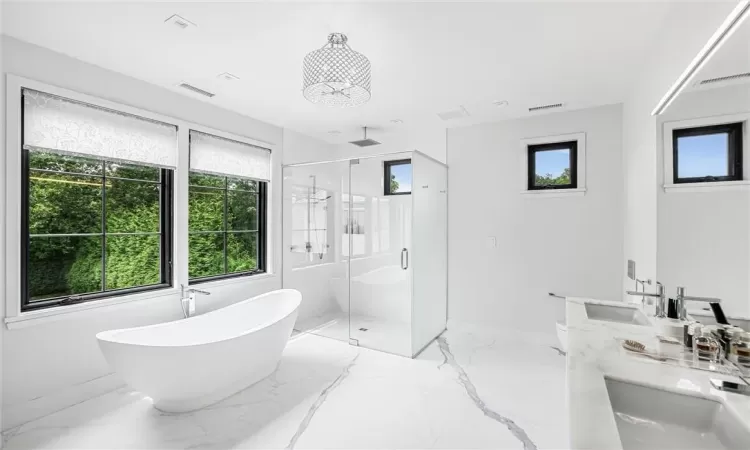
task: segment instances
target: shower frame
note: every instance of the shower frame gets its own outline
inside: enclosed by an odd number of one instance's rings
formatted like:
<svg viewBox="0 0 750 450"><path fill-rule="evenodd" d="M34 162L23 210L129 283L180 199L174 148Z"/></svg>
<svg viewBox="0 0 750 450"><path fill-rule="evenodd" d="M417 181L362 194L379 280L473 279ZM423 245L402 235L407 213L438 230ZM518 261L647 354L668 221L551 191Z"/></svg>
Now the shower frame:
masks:
<svg viewBox="0 0 750 450"><path fill-rule="evenodd" d="M432 157L416 150L392 152L354 157L305 162L282 165L282 173L285 174L288 169L317 166L340 164L348 164L348 215L353 210L355 193L351 189L354 180L353 167L363 161L374 159L382 159L384 163L404 159L407 154L412 161L412 192L410 196L414 204L414 190L419 189L428 189L428 185L417 186L417 180L414 175L414 155L425 160L434 166L444 170L444 185L439 194L445 194L444 204L445 208L445 236L441 239L445 265L445 272L441 274L445 280L442 284L443 296L440 307L443 320L439 330L430 334L430 338L415 348L414 343L415 292L414 285L410 285L411 311L410 323L411 345L410 354L390 351L386 348L372 348L377 350L415 358L446 329L447 323L447 212L448 205L447 196L447 174L448 166ZM284 251L282 257L282 287L293 287L288 285L286 261L290 245L285 228L287 219L285 208L282 207L282 238ZM350 306L354 301L351 290L352 282L351 266L353 259L353 235L349 231L348 236L349 253L341 262L346 262L346 278L348 282L348 298ZM348 341L350 345L362 346L358 339L352 337L350 327ZM286 203L288 193L286 183L282 185L282 197ZM352 317L351 309L346 313L350 322ZM304 330L298 330L305 333L319 334L313 331ZM347 223L351 223L351 216L346 216ZM414 223L411 223L411 232L414 232ZM408 275L413 279L414 275L410 270ZM310 216L308 212L307 223L309 227ZM412 208L411 212L412 218L415 212ZM386 158L395 158L390 161ZM295 268L288 269L293 272Z"/></svg>

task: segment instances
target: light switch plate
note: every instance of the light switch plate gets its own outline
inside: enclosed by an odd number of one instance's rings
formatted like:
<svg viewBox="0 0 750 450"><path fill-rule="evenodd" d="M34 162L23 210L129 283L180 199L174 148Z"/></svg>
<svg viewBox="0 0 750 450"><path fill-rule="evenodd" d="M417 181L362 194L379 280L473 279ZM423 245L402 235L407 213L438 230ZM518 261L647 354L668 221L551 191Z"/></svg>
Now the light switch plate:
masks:
<svg viewBox="0 0 750 450"><path fill-rule="evenodd" d="M492 236L490 236L489 238L488 236L487 242L488 248L496 248L497 246L497 242L496 237Z"/></svg>

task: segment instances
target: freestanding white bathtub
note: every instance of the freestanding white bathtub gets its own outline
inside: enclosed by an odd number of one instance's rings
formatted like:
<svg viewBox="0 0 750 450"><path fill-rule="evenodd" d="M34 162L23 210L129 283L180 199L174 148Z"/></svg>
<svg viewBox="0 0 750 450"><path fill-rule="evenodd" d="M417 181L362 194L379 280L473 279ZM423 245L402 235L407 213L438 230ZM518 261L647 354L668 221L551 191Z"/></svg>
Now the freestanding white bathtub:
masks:
<svg viewBox="0 0 750 450"><path fill-rule="evenodd" d="M298 290L284 289L258 296L212 312L182 320L142 327L106 331L97 334L100 349L111 367L134 389L152 398L155 408L168 412L187 412L213 404L246 388L273 373L291 334L302 296Z"/></svg>

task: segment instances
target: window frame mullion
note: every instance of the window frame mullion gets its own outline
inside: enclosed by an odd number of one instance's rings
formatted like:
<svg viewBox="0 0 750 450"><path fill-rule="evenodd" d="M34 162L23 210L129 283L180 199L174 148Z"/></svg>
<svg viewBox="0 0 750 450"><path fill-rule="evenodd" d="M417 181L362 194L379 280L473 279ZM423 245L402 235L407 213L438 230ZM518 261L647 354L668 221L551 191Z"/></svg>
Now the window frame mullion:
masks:
<svg viewBox="0 0 750 450"><path fill-rule="evenodd" d="M101 271L100 289L97 291L36 300L32 302L30 295L31 291L30 280L31 269L30 258L30 242L32 237L43 237L47 235L32 236L29 226L30 202L30 174L35 170L30 167L31 150L21 148L21 242L25 242L21 249L21 312L36 310L77 303L86 302L168 288L173 286L172 275L172 261L173 237L172 228L174 208L172 184L174 169L160 169L160 179L157 183L160 187L159 231L139 233L112 233L116 235L160 235L160 275L158 283L117 289L107 290L107 181L116 177L108 177L105 169L106 161L102 160L102 175L97 175L101 180L101 228L99 233L76 233L60 235L50 235L50 238L82 235L94 237L100 235L101 249L100 257ZM149 180L131 180L148 185Z"/></svg>
<svg viewBox="0 0 750 450"><path fill-rule="evenodd" d="M223 220L224 218L223 227L223 242L224 246L223 250L224 262L224 266L223 275L228 275L228 191L229 193L228 184L228 177L224 177L224 209Z"/></svg>
<svg viewBox="0 0 750 450"><path fill-rule="evenodd" d="M106 192L106 163L102 160L102 211L101 232L102 236L101 243L102 246L101 251L101 262L102 266L101 279L101 292L106 292L106 243L106 211L107 213L106 201L107 197Z"/></svg>

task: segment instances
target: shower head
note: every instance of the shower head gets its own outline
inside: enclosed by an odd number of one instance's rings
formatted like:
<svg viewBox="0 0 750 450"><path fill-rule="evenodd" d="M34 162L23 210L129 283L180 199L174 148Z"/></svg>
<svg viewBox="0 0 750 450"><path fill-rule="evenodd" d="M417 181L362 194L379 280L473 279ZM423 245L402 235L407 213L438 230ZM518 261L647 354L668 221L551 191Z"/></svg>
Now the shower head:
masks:
<svg viewBox="0 0 750 450"><path fill-rule="evenodd" d="M367 127L363 127L364 131L364 138L361 140L351 141L348 143L355 145L359 147L367 147L376 145L380 145L381 143L372 139L368 139L367 136Z"/></svg>

